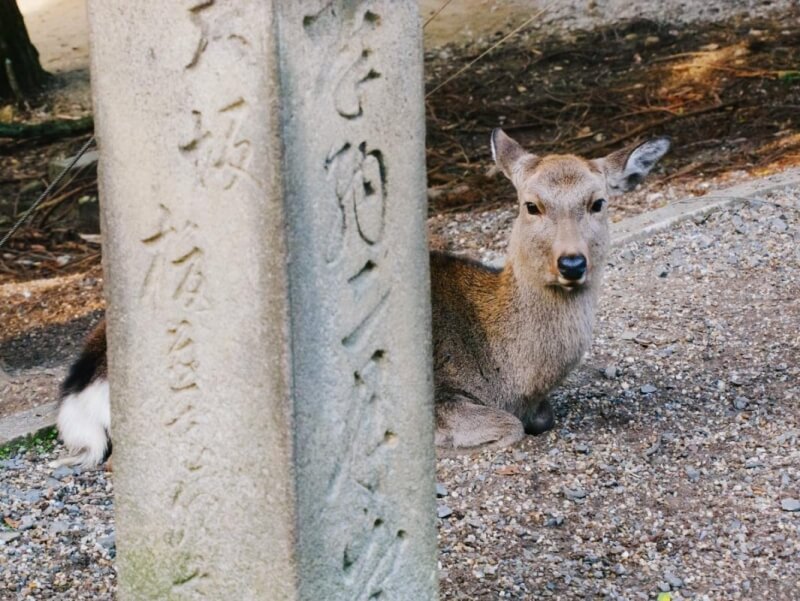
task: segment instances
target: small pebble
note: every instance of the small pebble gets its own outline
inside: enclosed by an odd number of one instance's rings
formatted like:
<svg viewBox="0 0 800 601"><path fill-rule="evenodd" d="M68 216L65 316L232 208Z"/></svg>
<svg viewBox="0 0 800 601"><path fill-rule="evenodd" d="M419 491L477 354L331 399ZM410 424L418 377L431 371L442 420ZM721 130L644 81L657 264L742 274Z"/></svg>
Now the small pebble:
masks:
<svg viewBox="0 0 800 601"><path fill-rule="evenodd" d="M21 536L18 532L12 531L0 531L0 543L8 543L15 540Z"/></svg>
<svg viewBox="0 0 800 601"><path fill-rule="evenodd" d="M512 453L512 457L515 462L522 462L527 460L528 458L528 453L518 450L514 450Z"/></svg>
<svg viewBox="0 0 800 601"><path fill-rule="evenodd" d="M733 402L734 408L740 411L747 408L749 404L749 398L742 396L737 396Z"/></svg>
<svg viewBox="0 0 800 601"><path fill-rule="evenodd" d="M700 477L700 473L697 469L688 466L685 468L685 472L689 481L693 482L697 482Z"/></svg>
<svg viewBox="0 0 800 601"><path fill-rule="evenodd" d="M59 534L67 531L71 528L67 522L59 520L55 520L57 521L52 522L49 529L50 534Z"/></svg>
<svg viewBox="0 0 800 601"><path fill-rule="evenodd" d="M547 527L557 527L563 525L564 521L564 517L559 515L560 516L551 516L545 521L544 525Z"/></svg>
<svg viewBox="0 0 800 601"><path fill-rule="evenodd" d="M23 531L28 530L32 528L36 525L36 518L31 515L24 515L20 520L20 524L18 528L19 531Z"/></svg>
<svg viewBox="0 0 800 601"><path fill-rule="evenodd" d="M672 589L680 589L684 584L683 580L676 575L670 571L666 571L663 577L665 581L669 584Z"/></svg>
<svg viewBox="0 0 800 601"><path fill-rule="evenodd" d="M584 499L587 495L586 491L580 488L576 489L565 487L563 490L564 494L568 499L573 501L578 500Z"/></svg>
<svg viewBox="0 0 800 601"><path fill-rule="evenodd" d="M777 232L782 232L787 231L788 227L785 220L779 217L772 220L770 226L771 230Z"/></svg>
<svg viewBox="0 0 800 601"><path fill-rule="evenodd" d="M115 540L115 533L113 533L108 536L98 538L97 541L102 547L106 549L110 549L115 548L116 541Z"/></svg>
<svg viewBox="0 0 800 601"><path fill-rule="evenodd" d="M69 467L65 466L61 466L53 470L52 477L58 480L63 480L65 477L73 475L73 470Z"/></svg>
<svg viewBox="0 0 800 601"><path fill-rule="evenodd" d="M782 510L789 512L795 512L800 511L800 500L793 498L786 498L781 500L781 506Z"/></svg>

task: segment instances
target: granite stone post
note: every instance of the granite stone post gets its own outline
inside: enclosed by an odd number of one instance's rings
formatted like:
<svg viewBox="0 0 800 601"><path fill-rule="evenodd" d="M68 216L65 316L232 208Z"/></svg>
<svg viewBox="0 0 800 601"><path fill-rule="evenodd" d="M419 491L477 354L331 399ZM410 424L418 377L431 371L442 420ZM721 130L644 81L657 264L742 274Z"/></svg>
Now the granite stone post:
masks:
<svg viewBox="0 0 800 601"><path fill-rule="evenodd" d="M108 319L119 584L119 599L431 600L436 598L432 384L430 353L428 267L425 230L424 137L420 26L415 2L335 0L280 1L260 0L146 2L142 0L90 0L93 91L98 140Z"/></svg>

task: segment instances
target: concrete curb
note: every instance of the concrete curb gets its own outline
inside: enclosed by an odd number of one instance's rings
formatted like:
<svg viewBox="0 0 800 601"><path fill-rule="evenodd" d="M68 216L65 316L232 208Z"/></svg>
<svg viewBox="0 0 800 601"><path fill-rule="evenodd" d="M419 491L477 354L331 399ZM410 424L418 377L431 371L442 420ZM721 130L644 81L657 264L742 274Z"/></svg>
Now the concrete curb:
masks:
<svg viewBox="0 0 800 601"><path fill-rule="evenodd" d="M0 446L24 437L55 425L57 412L58 403L54 401L9 416L0 420Z"/></svg>
<svg viewBox="0 0 800 601"><path fill-rule="evenodd" d="M715 211L726 208L738 202L743 202L771 191L793 186L800 186L800 169L793 169L715 192L710 195L678 201L664 207L623 220L611 226L611 244L616 247L635 241L644 239L669 228L685 220L707 215Z"/></svg>

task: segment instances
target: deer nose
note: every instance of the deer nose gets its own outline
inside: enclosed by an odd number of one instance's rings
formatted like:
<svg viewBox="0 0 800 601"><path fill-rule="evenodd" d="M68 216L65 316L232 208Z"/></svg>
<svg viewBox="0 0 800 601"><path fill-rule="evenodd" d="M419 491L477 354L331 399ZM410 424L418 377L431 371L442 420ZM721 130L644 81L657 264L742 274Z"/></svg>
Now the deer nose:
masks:
<svg viewBox="0 0 800 601"><path fill-rule="evenodd" d="M559 258L557 263L560 274L566 279L572 281L580 280L585 274L587 267L586 257L581 254L576 255L564 255Z"/></svg>

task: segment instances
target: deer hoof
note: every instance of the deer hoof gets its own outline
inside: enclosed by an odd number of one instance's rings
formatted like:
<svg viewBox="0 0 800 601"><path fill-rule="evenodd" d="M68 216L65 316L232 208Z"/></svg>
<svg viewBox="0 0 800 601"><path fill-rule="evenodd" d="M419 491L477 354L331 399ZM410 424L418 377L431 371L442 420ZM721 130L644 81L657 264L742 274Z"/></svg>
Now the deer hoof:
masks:
<svg viewBox="0 0 800 601"><path fill-rule="evenodd" d="M543 400L532 413L528 415L524 421L525 433L532 435L537 435L547 431L553 428L555 423L553 410L549 400Z"/></svg>

